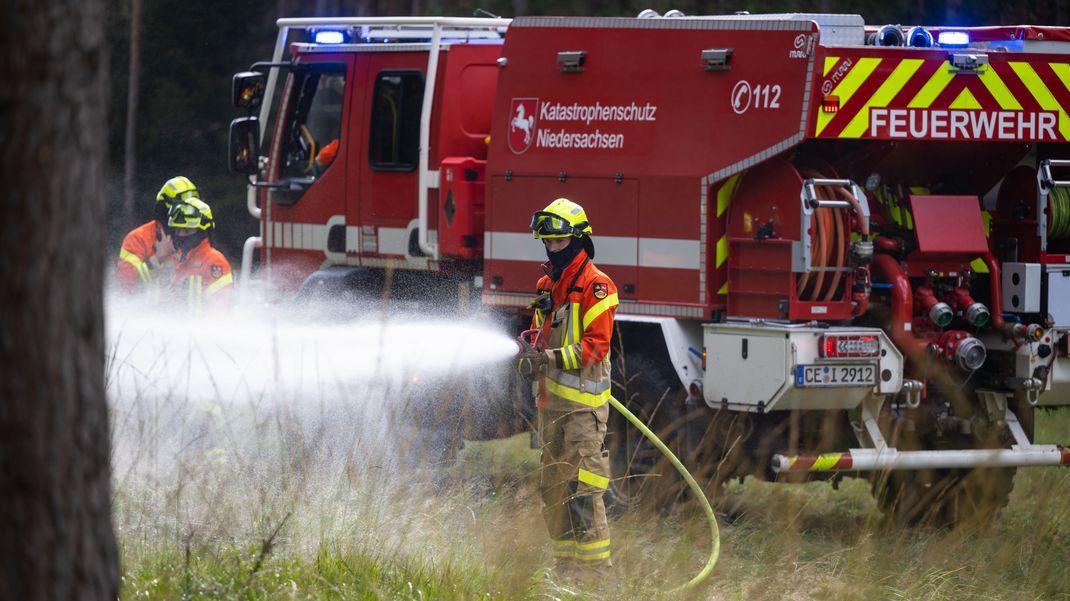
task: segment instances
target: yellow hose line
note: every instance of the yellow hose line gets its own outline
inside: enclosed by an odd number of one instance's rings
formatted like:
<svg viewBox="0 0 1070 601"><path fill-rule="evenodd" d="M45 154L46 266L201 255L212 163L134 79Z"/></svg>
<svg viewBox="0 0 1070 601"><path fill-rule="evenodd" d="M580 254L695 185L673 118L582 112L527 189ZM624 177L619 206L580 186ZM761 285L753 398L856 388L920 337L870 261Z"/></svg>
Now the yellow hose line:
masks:
<svg viewBox="0 0 1070 601"><path fill-rule="evenodd" d="M711 529L711 550L709 558L701 571L687 583L668 592L674 593L690 591L707 579L712 572L719 557L720 543L719 528L712 508L704 492L681 462L667 446L640 420L618 401L610 395L609 401L613 407L646 436L670 461L685 480L698 499L700 499Z"/></svg>

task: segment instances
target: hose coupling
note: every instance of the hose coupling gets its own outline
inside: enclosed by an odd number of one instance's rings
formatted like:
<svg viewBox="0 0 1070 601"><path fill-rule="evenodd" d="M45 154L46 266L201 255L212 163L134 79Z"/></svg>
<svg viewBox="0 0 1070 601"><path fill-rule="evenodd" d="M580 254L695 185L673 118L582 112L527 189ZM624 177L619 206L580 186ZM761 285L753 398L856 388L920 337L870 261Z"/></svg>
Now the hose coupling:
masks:
<svg viewBox="0 0 1070 601"><path fill-rule="evenodd" d="M852 243L851 250L850 261L853 266L858 266L867 265L872 262L874 254L874 246L872 241L866 240L857 240Z"/></svg>

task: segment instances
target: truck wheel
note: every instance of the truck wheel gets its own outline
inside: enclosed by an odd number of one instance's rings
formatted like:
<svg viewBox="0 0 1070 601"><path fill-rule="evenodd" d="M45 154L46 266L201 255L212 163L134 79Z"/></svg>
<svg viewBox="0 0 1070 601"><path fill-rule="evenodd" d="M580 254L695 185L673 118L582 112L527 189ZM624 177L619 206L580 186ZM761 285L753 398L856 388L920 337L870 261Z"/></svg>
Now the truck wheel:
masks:
<svg viewBox="0 0 1070 601"><path fill-rule="evenodd" d="M883 486L874 489L878 504L885 513L890 524L897 527L929 526L934 527L954 527L968 523L981 524L992 521L1006 505L1013 487L1013 480L1016 470L1012 468L981 468L972 470L942 470L893 472Z"/></svg>
<svg viewBox="0 0 1070 601"><path fill-rule="evenodd" d="M961 470L942 507L944 521L949 525L958 525L966 523L984 524L993 521L1007 504L1014 486L1015 468L980 468L972 470ZM1002 421L994 424L985 419L983 424L989 432L979 440L962 440L964 445L972 444L978 448L1006 448L1014 443L1013 435ZM1028 439L1034 441L1034 408L1028 404L1023 395L1011 400L1010 406Z"/></svg>
<svg viewBox="0 0 1070 601"><path fill-rule="evenodd" d="M884 474L877 474L871 479L873 493L881 510L885 513L890 524L897 527L914 526L953 527L969 523L979 524L993 521L1006 504L1013 489L1014 468L977 468L977 469L894 471ZM889 439L892 445L904 451L936 447L931 440L923 446L917 436L906 436L897 441L894 434ZM977 442L964 436L954 441L950 448L999 448L998 441ZM1016 412L1028 437L1032 440L1033 408L1017 406ZM890 415L882 415L882 429L908 417L889 419Z"/></svg>
<svg viewBox="0 0 1070 601"><path fill-rule="evenodd" d="M642 504L665 509L677 501L686 485L668 459L617 411L611 409L606 444L610 452L612 467L612 483L606 497L607 505L615 512ZM672 369L642 354L633 353L625 357L621 356L615 363L613 378L613 396L640 419L679 457L684 458L683 445L685 438L685 394L674 373L667 373Z"/></svg>
<svg viewBox="0 0 1070 601"><path fill-rule="evenodd" d="M943 506L944 517L947 524L954 526L970 523L981 524L988 523L995 519L1007 504L1014 485L1015 468L989 468L972 470L963 474L955 485Z"/></svg>
<svg viewBox="0 0 1070 601"><path fill-rule="evenodd" d="M944 506L956 482L958 475L949 470L920 470L918 471L895 471L885 474L881 474L872 482L872 489L879 507L884 514L889 525L895 527L931 526L938 527L948 526L947 517L944 511Z"/></svg>

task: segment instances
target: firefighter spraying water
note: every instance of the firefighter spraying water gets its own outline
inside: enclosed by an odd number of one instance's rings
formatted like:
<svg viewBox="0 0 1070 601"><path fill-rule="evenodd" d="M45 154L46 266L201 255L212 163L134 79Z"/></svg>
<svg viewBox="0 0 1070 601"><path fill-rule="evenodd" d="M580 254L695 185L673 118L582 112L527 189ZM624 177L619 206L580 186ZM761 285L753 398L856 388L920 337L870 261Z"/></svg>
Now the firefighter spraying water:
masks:
<svg viewBox="0 0 1070 601"><path fill-rule="evenodd" d="M595 249L591 236L592 228L582 206L561 197L533 215L530 225L534 237L543 243L548 261L543 266L544 275L537 281L532 327L537 329L531 350L520 353L517 371L530 375L538 372L537 421L541 449L540 492L558 574L567 578L577 569L585 575L593 571L606 579L612 566L611 545L604 496L611 480L609 454L604 442L607 430L610 389L610 345L614 313L619 303L615 284L594 265Z"/></svg>
<svg viewBox="0 0 1070 601"><path fill-rule="evenodd" d="M545 274L537 281L531 328L518 336L517 372L524 378L537 377L537 424L541 454L539 486L557 575L565 579L579 578L590 584L608 579L612 565L611 544L604 497L611 481L609 454L605 442L610 404L644 434L670 460L702 502L713 533L713 549L705 569L682 588L692 588L708 576L717 560L719 543L716 520L702 490L671 451L650 430L611 395L609 343L612 335L613 316L619 303L616 285L594 265L595 245L591 237L593 230L583 206L561 197L533 214L530 224L533 236L544 244L548 261L541 266Z"/></svg>

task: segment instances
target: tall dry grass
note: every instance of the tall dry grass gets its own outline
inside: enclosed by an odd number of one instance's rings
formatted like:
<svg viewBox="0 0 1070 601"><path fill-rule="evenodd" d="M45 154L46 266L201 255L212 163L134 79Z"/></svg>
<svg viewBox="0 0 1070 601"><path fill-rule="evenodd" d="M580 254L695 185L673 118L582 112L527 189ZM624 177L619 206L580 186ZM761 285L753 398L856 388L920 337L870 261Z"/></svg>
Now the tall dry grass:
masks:
<svg viewBox="0 0 1070 601"><path fill-rule="evenodd" d="M204 363L195 344L154 361L134 361L115 352L109 366L115 477L114 513L122 552L122 598L205 599L659 599L700 570L709 548L708 529L699 514L623 513L611 523L615 565L612 579L582 592L556 582L547 572L550 558L535 487L538 459L525 434L494 442L467 443L455 454L417 444L424 435L383 408L395 405L418 411L433 393L409 382L362 386L326 381L320 394L302 397L250 384L243 393L210 386L200 391L177 386L156 371L195 373ZM847 479L835 491L828 482L784 485L748 481L729 485L718 506L723 541L720 561L712 578L692 597L706 599L1070 599L1070 471L1058 468L1021 469L1007 510L994 525L952 530L897 530L887 527L864 481ZM1038 415L1038 440L1070 442L1070 414L1051 412Z"/></svg>

